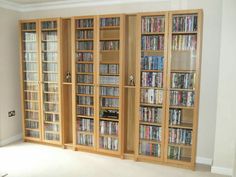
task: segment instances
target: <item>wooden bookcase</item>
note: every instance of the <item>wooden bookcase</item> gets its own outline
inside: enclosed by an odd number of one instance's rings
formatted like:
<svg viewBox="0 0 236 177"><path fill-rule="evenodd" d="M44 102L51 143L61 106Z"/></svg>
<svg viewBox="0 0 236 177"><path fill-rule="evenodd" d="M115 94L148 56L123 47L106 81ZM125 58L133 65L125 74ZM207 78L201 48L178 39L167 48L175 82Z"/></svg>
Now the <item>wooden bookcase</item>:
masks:
<svg viewBox="0 0 236 177"><path fill-rule="evenodd" d="M115 155L121 155L123 135L123 81L124 48L124 15L105 15L103 16L99 16L99 22L98 20L99 30L98 38L99 40L98 46L99 52L98 57L99 65L98 92L99 96L98 101L98 105L97 109L99 113L99 118L97 127L99 127L97 131L98 132L97 136L98 152L107 153Z"/></svg>
<svg viewBox="0 0 236 177"><path fill-rule="evenodd" d="M47 144L58 145L62 145L64 142L64 123L63 116L67 115L66 122L69 116L70 118L69 112L64 107L64 101L62 105L63 98L68 91L62 86L68 84L63 81L63 73L68 64L69 58L68 51L70 51L70 46L68 46L62 50L62 46L68 43L61 40L69 37L64 37L69 34L63 27L66 23L66 19L54 18L49 19L29 20L24 20L20 21L20 40L21 78L22 82L21 84L22 110L24 137L24 141L36 141ZM62 67L62 58L63 60L63 70ZM66 135L66 141L69 141L67 137ZM61 32L65 32L63 36Z"/></svg>
<svg viewBox="0 0 236 177"><path fill-rule="evenodd" d="M164 158L165 134L165 123L166 119L165 115L166 103L166 91L167 85L166 81L167 65L168 22L168 12L162 13L152 13L138 14L137 21L138 19L137 54L137 61L138 65L136 73L137 80L136 109L136 133L137 139L136 146L136 160L157 161L162 162Z"/></svg>
<svg viewBox="0 0 236 177"><path fill-rule="evenodd" d="M22 111L22 117L23 129L24 139L26 140L41 141L42 137L41 130L41 119L40 104L41 100L40 93L40 86L39 88L40 78L39 79L40 72L39 47L38 43L39 41L38 30L39 32L39 24L37 20L29 20L20 22L20 44L21 48L20 55L21 60L20 62L21 68L20 66L21 74L20 72L21 80L21 89Z"/></svg>
<svg viewBox="0 0 236 177"><path fill-rule="evenodd" d="M77 149L91 150L95 151L96 149L97 109L96 111L97 98L95 97L96 91L96 87L97 79L96 81L97 66L96 43L97 45L96 38L97 38L96 31L97 18L93 16L87 16L85 17L77 17L73 18L72 22L73 36L73 42L74 48L73 53L74 57L74 69L75 73L74 84L75 82L74 88L75 90L73 94L75 104L75 111L76 113L74 119L74 132L75 136L74 143Z"/></svg>
<svg viewBox="0 0 236 177"><path fill-rule="evenodd" d="M44 19L39 21L39 26L40 30L39 35L40 43L39 48L40 54L39 52L41 64L40 66L41 98L42 123L42 135L43 141L52 144L62 144L62 119L61 114L62 116L61 109L61 82L62 84L61 75L61 58L60 37L61 23L60 19Z"/></svg>
<svg viewBox="0 0 236 177"><path fill-rule="evenodd" d="M109 155L129 159L165 164L187 168L194 169L195 165L199 101L202 29L203 10L188 10L186 11L171 11L152 13L123 14L76 17L32 20L20 21L20 29L22 110L24 137L25 141L34 141L48 144L61 145L66 148Z"/></svg>
<svg viewBox="0 0 236 177"><path fill-rule="evenodd" d="M201 46L202 34L202 22L203 14L201 10L192 10L190 11L173 11L169 13L169 35L168 58L167 89L166 120L165 143L165 161L168 163L179 165L189 168L194 168L195 162L197 138L198 116L199 103L200 83Z"/></svg>

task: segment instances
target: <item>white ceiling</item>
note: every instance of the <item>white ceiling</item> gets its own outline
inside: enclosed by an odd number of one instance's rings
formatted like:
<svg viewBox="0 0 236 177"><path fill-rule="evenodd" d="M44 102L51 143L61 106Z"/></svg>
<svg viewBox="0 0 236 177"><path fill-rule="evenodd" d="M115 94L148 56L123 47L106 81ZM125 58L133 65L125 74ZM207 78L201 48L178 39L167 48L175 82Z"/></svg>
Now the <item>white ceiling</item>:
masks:
<svg viewBox="0 0 236 177"><path fill-rule="evenodd" d="M23 12L28 11L46 10L53 9L79 7L99 6L102 5L112 5L127 4L141 2L153 2L168 1L172 1L170 0L0 0L0 7L1 7L14 10Z"/></svg>
<svg viewBox="0 0 236 177"><path fill-rule="evenodd" d="M57 0L7 0L7 1L15 3L24 5L29 4L35 4L39 3L52 2L59 1Z"/></svg>

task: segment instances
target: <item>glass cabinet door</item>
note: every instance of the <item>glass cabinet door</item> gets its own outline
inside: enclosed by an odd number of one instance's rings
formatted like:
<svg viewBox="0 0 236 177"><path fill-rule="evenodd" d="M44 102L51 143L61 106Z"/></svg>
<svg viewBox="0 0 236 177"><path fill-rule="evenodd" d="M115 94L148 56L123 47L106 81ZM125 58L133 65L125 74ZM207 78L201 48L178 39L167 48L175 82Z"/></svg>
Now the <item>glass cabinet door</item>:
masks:
<svg viewBox="0 0 236 177"><path fill-rule="evenodd" d="M141 23L141 35L140 48L141 50L139 55L140 69L139 67L140 79L140 89L139 108L140 112L138 120L139 126L139 148L138 153L140 157L146 157L151 158L155 160L160 160L162 157L164 145L164 133L165 103L165 82L164 82L166 70L166 49L166 38L167 33L166 24L167 22L165 14L150 14L146 15L141 15L140 19Z"/></svg>
<svg viewBox="0 0 236 177"><path fill-rule="evenodd" d="M195 117L196 105L195 106L196 87L196 83L197 57L197 48L198 26L198 14L172 14L171 19L171 45L169 71L170 69L168 84L169 84L168 99L169 104L168 113L168 137L167 135L168 140L167 159L169 160L183 162L191 162L192 158L193 130L193 125Z"/></svg>
<svg viewBox="0 0 236 177"><path fill-rule="evenodd" d="M60 67L59 44L59 36L58 27L59 25L57 20L51 20L47 21L41 21L41 53L42 87L42 95L43 127L43 135L44 141L59 143L61 140L61 131L60 100Z"/></svg>
<svg viewBox="0 0 236 177"><path fill-rule="evenodd" d="M95 122L94 115L94 60L94 18L87 18L81 18L75 20L75 35L76 69L76 110L77 114L76 119L76 144L80 146L95 148L95 130L94 126Z"/></svg>
<svg viewBox="0 0 236 177"><path fill-rule="evenodd" d="M39 68L38 51L38 47L37 43L38 41L37 26L37 22L25 22L21 24L21 36L22 42L21 40L22 56L22 69L23 81L22 79L23 85L23 94L24 118L25 138L37 140L41 140L40 128L41 130L40 121L40 106L39 83Z"/></svg>
<svg viewBox="0 0 236 177"><path fill-rule="evenodd" d="M120 130L119 127L121 123L120 105L121 98L120 95L120 64L121 60L120 53L120 42L121 37L120 33L121 27L121 18L116 16L112 17L106 16L99 18L99 42L100 46L99 75L99 111L100 109L99 118L99 146L100 150L118 151L120 142L119 141Z"/></svg>

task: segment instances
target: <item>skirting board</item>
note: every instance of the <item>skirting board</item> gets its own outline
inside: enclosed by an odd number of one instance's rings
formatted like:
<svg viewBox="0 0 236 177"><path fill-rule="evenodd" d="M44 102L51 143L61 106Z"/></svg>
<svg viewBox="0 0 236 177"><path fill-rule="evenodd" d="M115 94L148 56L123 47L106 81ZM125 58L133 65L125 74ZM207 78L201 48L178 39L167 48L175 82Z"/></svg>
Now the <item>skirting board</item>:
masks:
<svg viewBox="0 0 236 177"><path fill-rule="evenodd" d="M212 159L203 157L197 157L196 159L196 163L199 164L207 165L211 166L213 161Z"/></svg>
<svg viewBox="0 0 236 177"><path fill-rule="evenodd" d="M11 143L17 141L18 141L22 139L22 134L19 134L10 138L6 139L0 141L0 147Z"/></svg>
<svg viewBox="0 0 236 177"><path fill-rule="evenodd" d="M221 167L213 166L211 168L211 172L213 173L225 175L229 176L233 176L233 169Z"/></svg>

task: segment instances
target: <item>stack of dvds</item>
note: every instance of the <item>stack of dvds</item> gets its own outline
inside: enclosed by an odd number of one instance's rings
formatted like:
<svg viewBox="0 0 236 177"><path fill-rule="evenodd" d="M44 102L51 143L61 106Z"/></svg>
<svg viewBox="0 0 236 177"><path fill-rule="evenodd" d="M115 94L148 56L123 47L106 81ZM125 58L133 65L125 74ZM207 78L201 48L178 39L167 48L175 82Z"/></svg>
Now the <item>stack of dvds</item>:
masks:
<svg viewBox="0 0 236 177"><path fill-rule="evenodd" d="M163 63L164 57L162 56L143 56L141 59L141 70L163 70Z"/></svg>
<svg viewBox="0 0 236 177"><path fill-rule="evenodd" d="M141 50L164 50L164 36L162 35L153 36L151 35L152 36L148 35L144 35L143 37L142 35L141 42Z"/></svg>
<svg viewBox="0 0 236 177"><path fill-rule="evenodd" d="M142 72L141 77L141 83L142 87L155 87L162 88L163 86L163 74L162 72L158 73L154 72Z"/></svg>
<svg viewBox="0 0 236 177"><path fill-rule="evenodd" d="M173 106L187 106L189 107L194 106L194 92L190 91L170 91L170 105Z"/></svg>
<svg viewBox="0 0 236 177"><path fill-rule="evenodd" d="M174 32L196 32L197 30L197 16L195 15L176 15L173 17L172 30Z"/></svg>
<svg viewBox="0 0 236 177"><path fill-rule="evenodd" d="M140 126L140 139L147 140L157 141L160 142L161 140L162 128L157 126L141 125Z"/></svg>
<svg viewBox="0 0 236 177"><path fill-rule="evenodd" d="M162 90L152 89L141 89L141 96L140 101L141 103L152 104L162 104L163 98L163 92Z"/></svg>
<svg viewBox="0 0 236 177"><path fill-rule="evenodd" d="M187 89L191 89L193 88L195 75L194 73L171 73L171 88Z"/></svg>
<svg viewBox="0 0 236 177"><path fill-rule="evenodd" d="M143 141L141 141L139 145L139 154L149 156L160 157L161 155L161 145L159 144L154 144Z"/></svg>
<svg viewBox="0 0 236 177"><path fill-rule="evenodd" d="M120 24L120 18L119 17L115 17L113 18L101 18L100 21L100 27L113 26L119 26Z"/></svg>
<svg viewBox="0 0 236 177"><path fill-rule="evenodd" d="M141 28L142 33L147 33L160 32L164 32L165 26L165 17L163 16L150 16L146 17L142 17L141 22L142 25Z"/></svg>
<svg viewBox="0 0 236 177"><path fill-rule="evenodd" d="M169 130L169 143L176 144L180 144L191 145L192 143L192 130L183 129L171 128Z"/></svg>
<svg viewBox="0 0 236 177"><path fill-rule="evenodd" d="M155 123L161 123L162 113L162 108L146 107L140 107L140 121L144 122Z"/></svg>
<svg viewBox="0 0 236 177"><path fill-rule="evenodd" d="M105 135L118 135L118 122L108 121L100 121L100 134Z"/></svg>

